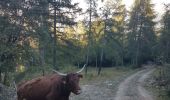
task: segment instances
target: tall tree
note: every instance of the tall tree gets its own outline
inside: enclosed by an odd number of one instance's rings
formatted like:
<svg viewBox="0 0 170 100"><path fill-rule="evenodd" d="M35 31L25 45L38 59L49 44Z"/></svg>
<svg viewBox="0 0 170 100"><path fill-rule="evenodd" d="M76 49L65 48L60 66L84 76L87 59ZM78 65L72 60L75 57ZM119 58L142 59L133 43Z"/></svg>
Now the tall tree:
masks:
<svg viewBox="0 0 170 100"><path fill-rule="evenodd" d="M88 25L88 32L87 30L88 38L87 50L86 59L86 66L87 64L85 72L87 75L87 68L89 67L87 67L89 63L89 57L90 47L92 47L93 42L92 27L92 19L97 16L97 10L96 9L97 5L96 1L98 0L87 0L87 3L89 6L87 10L87 12L89 15L89 21L87 21L88 23L87 27Z"/></svg>
<svg viewBox="0 0 170 100"><path fill-rule="evenodd" d="M47 0L28 0L23 3L23 4L27 6L29 6L29 10L27 7L24 11L23 9L23 13L22 17L26 16L25 17L26 19L24 20L28 20L27 21L27 24L26 21L23 23L25 23L31 27L32 30L29 30L30 35L31 33L31 39L32 37L35 41L36 39L38 43L37 48L38 46L39 63L41 66L42 72L44 76L45 71L44 73L45 59L45 49L47 45L47 43L49 43L50 36L50 32L49 21L48 22L49 17L49 13L50 13L49 9L49 5Z"/></svg>
<svg viewBox="0 0 170 100"><path fill-rule="evenodd" d="M111 54L107 53L104 54L106 54L106 57L108 57L110 56L112 60L111 62L115 62L117 66L118 65L122 64L123 66L124 52L124 46L125 28L125 24L126 12L125 5L121 4L122 1L121 0L117 0L111 1L108 0L105 5L103 11L103 17L105 25L104 30L104 35L106 42L105 48L106 50L105 52L108 50L111 50L115 52ZM112 58L111 56L112 54Z"/></svg>
<svg viewBox="0 0 170 100"><path fill-rule="evenodd" d="M132 9L130 17L129 25L128 42L128 55L130 58L134 66L138 66L146 61L150 60L154 60L152 58L153 55L152 50L153 52L152 48L155 42L156 37L155 35L154 28L155 22L152 20L156 17L155 16L153 9L153 4L151 4L151 0L135 0L133 9Z"/></svg>
<svg viewBox="0 0 170 100"><path fill-rule="evenodd" d="M170 61L170 50L169 52L170 48L170 4L166 4L165 7L165 14L163 15L162 22L163 27L161 32L160 39L160 43L158 44L160 44L159 48L161 48L160 52L160 56L162 56L164 61L164 62L169 63Z"/></svg>
<svg viewBox="0 0 170 100"><path fill-rule="evenodd" d="M108 1L105 6L106 11L105 12L108 12L108 17L105 22L107 28L105 32L108 42L110 42L111 45L109 46L116 52L113 55L113 60L116 64L117 65L122 65L123 67L124 59L124 49L126 33L125 30L126 24L125 20L127 16L126 15L126 10L125 5L123 5L121 0L115 0L113 1ZM104 15L106 16L107 13Z"/></svg>
<svg viewBox="0 0 170 100"><path fill-rule="evenodd" d="M53 17L53 32L52 36L53 40L53 67L56 69L58 69L56 61L57 61L56 56L56 45L57 47L56 41L61 35L63 33L62 29L63 30L62 28L66 25L73 25L77 23L74 21L75 13L79 12L82 10L76 5L78 5L77 3L73 4L72 4L71 0L48 0L50 4L50 8L52 12L51 17Z"/></svg>
<svg viewBox="0 0 170 100"><path fill-rule="evenodd" d="M9 72L14 71L15 67L19 64L24 64L25 61L29 59L26 58L30 58L26 55L29 55L30 46L28 44L29 39L27 38L26 29L22 23L21 18L20 20L22 13L22 6L19 4L21 3L20 0L17 0L17 2L15 1L8 0L4 1L0 1L0 19L1 23L0 28L0 42L0 48L1 48L0 52L0 56L1 60L0 63L1 68L0 66L1 73L5 73L4 83L6 84L8 73ZM25 57L26 56L28 57Z"/></svg>

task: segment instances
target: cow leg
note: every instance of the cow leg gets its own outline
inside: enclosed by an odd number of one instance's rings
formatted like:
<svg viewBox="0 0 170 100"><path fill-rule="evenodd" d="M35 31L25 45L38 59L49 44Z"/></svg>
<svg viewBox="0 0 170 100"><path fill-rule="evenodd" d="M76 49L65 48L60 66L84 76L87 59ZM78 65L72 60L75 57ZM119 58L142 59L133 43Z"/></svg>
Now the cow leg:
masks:
<svg viewBox="0 0 170 100"><path fill-rule="evenodd" d="M18 93L17 100L23 100L23 99Z"/></svg>
<svg viewBox="0 0 170 100"><path fill-rule="evenodd" d="M51 91L46 97L46 100L55 100L55 97Z"/></svg>
<svg viewBox="0 0 170 100"><path fill-rule="evenodd" d="M60 100L69 100L69 97L64 97Z"/></svg>

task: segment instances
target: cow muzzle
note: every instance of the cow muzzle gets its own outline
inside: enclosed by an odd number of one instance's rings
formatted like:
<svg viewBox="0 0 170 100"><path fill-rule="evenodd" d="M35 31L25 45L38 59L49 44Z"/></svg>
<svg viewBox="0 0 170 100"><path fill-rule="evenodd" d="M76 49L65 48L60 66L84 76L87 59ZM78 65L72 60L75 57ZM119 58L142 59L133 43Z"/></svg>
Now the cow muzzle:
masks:
<svg viewBox="0 0 170 100"><path fill-rule="evenodd" d="M75 90L74 94L78 95L82 93L82 90L80 89L76 91Z"/></svg>

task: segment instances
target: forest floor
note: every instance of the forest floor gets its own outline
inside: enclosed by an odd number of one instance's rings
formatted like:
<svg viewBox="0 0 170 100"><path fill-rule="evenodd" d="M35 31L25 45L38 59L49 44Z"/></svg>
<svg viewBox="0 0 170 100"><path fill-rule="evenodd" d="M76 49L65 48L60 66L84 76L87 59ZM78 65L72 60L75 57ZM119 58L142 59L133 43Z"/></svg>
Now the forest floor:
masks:
<svg viewBox="0 0 170 100"><path fill-rule="evenodd" d="M152 96L144 87L146 81L145 81L154 70L153 68L149 66L137 71L130 74L125 73L125 75L115 79L115 77L111 77L104 80L93 80L92 82L84 84L82 87L82 92L79 96L71 95L71 100L155 100Z"/></svg>

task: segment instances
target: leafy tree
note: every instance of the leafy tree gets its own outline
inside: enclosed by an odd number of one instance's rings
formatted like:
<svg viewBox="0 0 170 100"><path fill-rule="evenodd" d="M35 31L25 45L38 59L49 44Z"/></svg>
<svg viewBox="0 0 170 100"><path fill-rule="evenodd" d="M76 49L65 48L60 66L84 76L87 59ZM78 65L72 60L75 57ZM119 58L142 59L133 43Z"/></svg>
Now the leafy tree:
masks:
<svg viewBox="0 0 170 100"><path fill-rule="evenodd" d="M87 0L87 3L89 6L86 12L87 13L89 14L89 19L88 20L90 21L85 21L89 23L87 23L88 31L87 32L88 36L87 34L88 38L87 50L86 59L86 65L88 66L89 62L89 57L90 53L89 55L90 50L93 50L89 48L93 47L92 46L93 42L93 37L92 33L93 35L92 30L92 18L97 16L97 8L96 10L97 5L96 1L98 0ZM87 75L87 68L88 68L87 66L85 72Z"/></svg>
<svg viewBox="0 0 170 100"><path fill-rule="evenodd" d="M136 0L134 4L133 10L132 10L130 19L128 27L129 27L128 40L128 57L130 57L131 61L134 66L138 66L143 63L149 60L153 60L152 57L154 56L152 52L154 52L153 51L152 47L154 46L156 38L155 34L154 29L155 22L152 20L156 17L155 16L153 9L153 4L151 4L151 0Z"/></svg>
<svg viewBox="0 0 170 100"><path fill-rule="evenodd" d="M24 28L21 24L19 19L20 17L20 8L19 3L14 1L7 0L5 1L0 1L0 7L1 5L0 14L0 22L1 20L0 31L0 68L1 72L0 75L3 75L1 74L2 72L5 76L3 80L5 85L7 82L8 72L13 72L18 64L23 64L28 59L24 59L28 52L30 52L29 49L30 48L28 44L28 40L29 40L26 36L24 29ZM28 56L27 58L29 58Z"/></svg>
<svg viewBox="0 0 170 100"><path fill-rule="evenodd" d="M116 0L112 1L107 1L105 5L102 10L102 15L100 16L104 17L101 19L104 19L104 33L103 37L106 42L104 47L105 49L105 58L109 59L111 63L112 62L116 62L118 66L119 64L120 66L120 61L122 65L123 64L124 54L123 56L124 48L124 43L125 31L124 33L125 28L125 24L126 12L125 5L122 5L120 0ZM110 53L110 51L114 52L115 53Z"/></svg>
<svg viewBox="0 0 170 100"><path fill-rule="evenodd" d="M76 24L74 20L74 17L75 13L79 12L82 10L76 5L78 5L77 3L73 4L72 5L71 0L56 0L58 1L49 0L50 6L50 8L53 13L51 14L50 14L53 20L53 32L52 36L53 40L53 67L57 69L58 69L57 67L56 60L57 62L56 55L56 40L63 35L63 31L62 31L63 29L62 28L66 25L74 25Z"/></svg>
<svg viewBox="0 0 170 100"><path fill-rule="evenodd" d="M165 8L165 12L166 11L164 15L163 14L162 23L163 26L160 37L160 41L159 46L160 44L159 48L161 48L160 53L159 57L160 56L162 56L164 61L164 62L169 63L170 61L170 50L169 52L170 48L170 38L169 40L170 36L170 4L169 4L165 5L166 10Z"/></svg>

